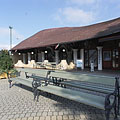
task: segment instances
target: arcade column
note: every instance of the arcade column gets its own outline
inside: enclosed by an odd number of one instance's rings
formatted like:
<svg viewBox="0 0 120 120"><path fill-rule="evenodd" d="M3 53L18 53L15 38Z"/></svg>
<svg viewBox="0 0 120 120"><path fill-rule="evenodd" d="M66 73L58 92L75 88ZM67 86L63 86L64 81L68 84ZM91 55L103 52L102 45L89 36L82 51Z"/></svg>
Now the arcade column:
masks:
<svg viewBox="0 0 120 120"><path fill-rule="evenodd" d="M45 53L43 52L41 52L42 56L42 63L45 59Z"/></svg>
<svg viewBox="0 0 120 120"><path fill-rule="evenodd" d="M23 63L26 64L26 55L27 54L23 53Z"/></svg>
<svg viewBox="0 0 120 120"><path fill-rule="evenodd" d="M83 71L84 67L84 49L80 49L80 57L82 61L82 66L81 68Z"/></svg>
<svg viewBox="0 0 120 120"><path fill-rule="evenodd" d="M97 47L98 51L98 70L102 70L102 48L104 47Z"/></svg>
<svg viewBox="0 0 120 120"><path fill-rule="evenodd" d="M57 65L59 62L59 51L57 49L55 52L55 61Z"/></svg>
<svg viewBox="0 0 120 120"><path fill-rule="evenodd" d="M28 53L28 65L30 63L31 59L31 53Z"/></svg>
<svg viewBox="0 0 120 120"><path fill-rule="evenodd" d="M73 49L73 57L74 63L76 66L77 60L77 53L78 49Z"/></svg>

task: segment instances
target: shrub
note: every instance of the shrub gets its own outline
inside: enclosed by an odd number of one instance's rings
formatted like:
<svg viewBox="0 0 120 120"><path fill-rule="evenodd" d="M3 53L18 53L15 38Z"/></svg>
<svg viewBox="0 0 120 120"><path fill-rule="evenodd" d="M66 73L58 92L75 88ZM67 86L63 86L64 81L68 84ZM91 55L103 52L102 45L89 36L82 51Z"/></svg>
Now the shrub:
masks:
<svg viewBox="0 0 120 120"><path fill-rule="evenodd" d="M0 53L0 73L3 74L1 73L6 73L8 78L9 78L9 74L12 69L13 71L13 62L11 56L9 55L9 51L7 50L1 50Z"/></svg>

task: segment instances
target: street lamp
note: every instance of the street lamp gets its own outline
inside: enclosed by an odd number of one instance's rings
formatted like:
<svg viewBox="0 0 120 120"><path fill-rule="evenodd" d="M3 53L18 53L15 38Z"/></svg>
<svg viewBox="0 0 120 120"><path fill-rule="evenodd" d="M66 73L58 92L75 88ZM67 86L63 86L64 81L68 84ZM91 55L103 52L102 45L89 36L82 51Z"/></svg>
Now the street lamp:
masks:
<svg viewBox="0 0 120 120"><path fill-rule="evenodd" d="M10 50L12 47L12 31L13 27L9 26L10 32Z"/></svg>

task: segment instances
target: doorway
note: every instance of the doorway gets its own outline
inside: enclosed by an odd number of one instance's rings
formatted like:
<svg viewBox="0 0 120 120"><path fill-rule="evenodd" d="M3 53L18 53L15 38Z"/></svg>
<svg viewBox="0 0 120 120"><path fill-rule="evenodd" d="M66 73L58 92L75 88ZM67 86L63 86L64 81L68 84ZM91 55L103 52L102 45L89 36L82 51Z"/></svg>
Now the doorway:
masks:
<svg viewBox="0 0 120 120"><path fill-rule="evenodd" d="M94 63L94 67L97 67L98 59L97 54L97 50L95 49L91 49L89 50L85 50L85 56L84 57L85 61L85 65L86 69L88 67L90 67L92 61Z"/></svg>
<svg viewBox="0 0 120 120"><path fill-rule="evenodd" d="M113 69L120 69L120 50L118 49L113 49L112 54L112 65Z"/></svg>

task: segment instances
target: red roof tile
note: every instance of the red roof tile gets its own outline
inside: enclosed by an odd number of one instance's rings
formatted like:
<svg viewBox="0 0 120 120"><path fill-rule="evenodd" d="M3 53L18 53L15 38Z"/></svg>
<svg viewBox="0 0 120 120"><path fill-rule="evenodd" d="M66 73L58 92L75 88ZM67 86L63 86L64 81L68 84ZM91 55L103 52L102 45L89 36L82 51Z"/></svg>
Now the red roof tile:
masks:
<svg viewBox="0 0 120 120"><path fill-rule="evenodd" d="M104 22L91 25L87 26L79 27L70 27L54 28L43 30L39 32L25 40L20 43L13 48L11 49L14 50L29 49L34 48L48 46L60 43L65 43L84 40L95 38L96 38L109 35L115 33L120 32L120 18L118 18L116 19Z"/></svg>

